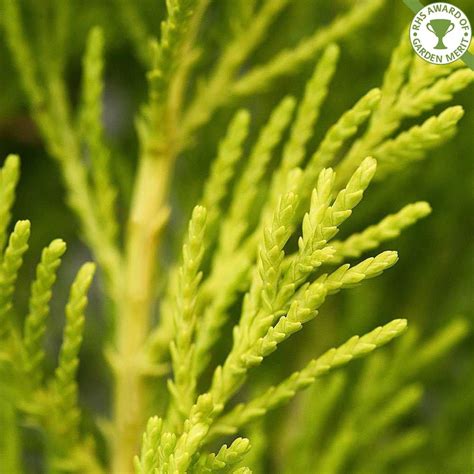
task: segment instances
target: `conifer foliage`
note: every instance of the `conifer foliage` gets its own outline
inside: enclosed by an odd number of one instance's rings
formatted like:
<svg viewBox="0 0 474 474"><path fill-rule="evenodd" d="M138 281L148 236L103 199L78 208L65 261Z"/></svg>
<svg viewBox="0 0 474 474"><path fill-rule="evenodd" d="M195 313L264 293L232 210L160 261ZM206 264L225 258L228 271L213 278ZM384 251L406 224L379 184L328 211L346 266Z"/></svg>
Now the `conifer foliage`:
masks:
<svg viewBox="0 0 474 474"><path fill-rule="evenodd" d="M336 294L385 276L403 255L384 247L431 212L431 206L423 200L385 211L387 216L349 236L344 230L356 208L364 208L367 192L453 137L464 112L462 107L444 105L474 80L474 73L458 63L438 68L415 58L405 31L393 54L380 87L369 90L331 126L316 145L313 139L338 63L341 39L366 25L381 5L381 0L358 1L334 21L259 65L243 67L268 34L274 20L285 8L289 0L237 1L231 3L235 16L227 40L213 66L200 77L200 30L212 3L208 0L166 0L166 15L159 32L148 32L135 2L116 1L122 17L135 19L124 28L147 70L148 98L137 117L138 163L127 222L123 224L117 210L118 185L113 174L113 155L102 124L105 40L100 26L89 31L83 63L79 105L69 99L65 78L66 54L63 43L70 2L55 2L50 12L57 27L43 30L38 45L31 40L20 0L0 0L3 31L34 119L48 151L62 175L67 200L103 280L104 298L112 304L113 330L104 352L112 379L110 420L97 420L97 430L82 415L77 378L89 290L93 280L95 263L83 263L72 283L65 310L63 337L54 371L45 364L45 341L51 297L67 244L57 238L43 249L31 286L28 310L23 316L15 310L14 292L31 231L29 220L10 225L21 159L8 155L0 172L0 332L1 432L10 441L0 443L0 472L21 473L21 430L25 422L40 429L47 472L166 474L267 472L262 461L274 438L262 431L265 418L306 389L301 417L310 417L281 447L280 472L341 473L352 458L359 472L381 472L399 458L420 446L427 434L423 427L401 431L397 423L423 396L416 376L451 349L468 331L465 320L452 321L431 341L417 342L417 336L403 335L391 358L378 349L406 332L407 320L396 316L364 334L341 339L336 347L316 350L296 367L266 372L258 367L291 346L299 333L322 317ZM223 137L215 146L215 157L198 204L192 211L178 258L168 267L160 261L160 244L173 207L169 197L174 167L184 151L191 152L199 132L220 109L236 108ZM280 78L299 74L301 64L316 63L300 97L284 96L255 135L252 112L235 104L270 88ZM348 378L340 368L361 357L368 358L358 379ZM362 455L378 433L386 434L387 442L374 457ZM333 427L327 427L345 389L348 405ZM167 282L157 296L157 279ZM405 119L417 122L405 130ZM288 425L294 414L286 411Z"/></svg>

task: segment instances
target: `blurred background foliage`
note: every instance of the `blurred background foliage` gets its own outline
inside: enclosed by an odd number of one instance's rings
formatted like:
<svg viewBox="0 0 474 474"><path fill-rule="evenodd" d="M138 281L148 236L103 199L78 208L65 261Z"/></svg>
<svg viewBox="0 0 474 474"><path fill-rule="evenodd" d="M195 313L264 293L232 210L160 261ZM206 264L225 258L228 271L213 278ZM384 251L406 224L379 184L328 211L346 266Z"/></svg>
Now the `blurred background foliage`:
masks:
<svg viewBox="0 0 474 474"><path fill-rule="evenodd" d="M428 200L434 209L432 215L407 231L388 247L399 249L401 259L395 269L383 277L339 297L323 311L322 316L266 367L268 371L281 370L281 365L298 366L297 360L305 357L304 340L311 336L315 353L343 341L351 335L364 333L376 325L396 317L407 317L412 329L416 327L424 340L459 314L473 320L473 202L474 96L472 86L454 98L466 111L457 136L445 146L430 153L428 158L372 187L343 232L349 234L416 200ZM89 253L79 239L77 221L64 202L64 191L56 164L48 157L28 110L5 40L0 35L0 155L4 157L11 151L22 156L22 173L14 215L15 219L29 218L32 223L31 249L28 253L17 296L19 310L26 309L28 288L41 248L54 237L61 237L69 243L69 249L61 271L53 307L53 330L48 334L50 355L56 354L62 323L61 311L73 273ZM105 122L109 140L114 150L113 171L120 186L120 216L126 217L137 152L134 118L146 96L145 68L129 36L130 20L127 16L127 0L69 0L75 3L68 43L68 74L71 98L78 96L81 61L87 33L92 26L101 25L105 31L107 53L106 58ZM401 426L423 425L429 435L423 446L411 453L392 472L450 473L472 473L474 340L471 334L446 356L416 377L426 386L421 402L400 422ZM386 0L382 8L368 25L350 36L342 43L342 56L315 136L309 148L313 149L328 127L366 91L380 85L393 48L413 15L400 0ZM221 109L199 133L196 142L178 161L172 191L173 213L163 253L168 262L176 252L182 230L192 207L199 197L219 140L236 106ZM80 376L83 404L90 413L107 413L109 376L100 349L110 325L107 316L107 303L100 299L100 282L93 293L81 363ZM293 0L272 26L265 42L253 56L252 62L258 64L283 47L294 44L354 4L356 0ZM267 91L238 104L248 107L252 114L252 136L256 133L276 103L286 94L300 96L314 65L309 62L297 75L279 80ZM214 0L206 18L200 41L208 52L199 65L203 70L215 60L230 24L232 28L232 10L238 2ZM156 0L136 0L137 10L148 31L157 35L165 4ZM35 39L35 29L48 4L46 0L21 0L31 39ZM346 472L356 472L358 459L370 456L377 443L375 438L348 462ZM321 379L311 392L316 398L334 382L333 378ZM474 3L470 0L460 0L455 3L474 20ZM363 364L357 363L344 370L348 378L356 380ZM335 409L334 427L345 409L343 403ZM307 394L295 401L294 409L311 399ZM268 423L281 423L279 410ZM30 445L34 454L33 436Z"/></svg>

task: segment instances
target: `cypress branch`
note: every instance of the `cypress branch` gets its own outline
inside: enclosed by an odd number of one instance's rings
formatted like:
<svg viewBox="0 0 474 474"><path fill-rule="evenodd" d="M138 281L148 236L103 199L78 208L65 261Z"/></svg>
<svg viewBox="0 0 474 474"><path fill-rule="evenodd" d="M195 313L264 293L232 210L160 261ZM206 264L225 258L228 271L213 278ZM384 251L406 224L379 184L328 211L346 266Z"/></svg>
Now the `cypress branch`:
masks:
<svg viewBox="0 0 474 474"><path fill-rule="evenodd" d="M223 472L229 472L231 466L240 463L251 448L249 440L245 438L236 438L229 447L225 444L220 448L217 454L213 453L201 457L191 470L191 472L196 473Z"/></svg>
<svg viewBox="0 0 474 474"><path fill-rule="evenodd" d="M4 249L7 237L7 229L10 223L11 217L11 210L15 197L15 191L19 176L20 161L18 155L9 155L5 161L3 166L0 170L0 253L2 253Z"/></svg>
<svg viewBox="0 0 474 474"><path fill-rule="evenodd" d="M252 470L248 467L244 466L244 467L237 468L236 470L232 471L232 474L252 474Z"/></svg>
<svg viewBox="0 0 474 474"><path fill-rule="evenodd" d="M163 429L163 420L155 416L148 420L146 429L143 435L141 453L140 457L136 456L134 462L136 474L152 474L159 468L158 461L158 448Z"/></svg>
<svg viewBox="0 0 474 474"><path fill-rule="evenodd" d="M236 74L244 62L265 37L268 30L274 19L283 8L287 5L289 0L265 0L246 29L235 36L225 48L218 60L217 64L207 79L201 81L201 86L197 91L196 96L188 107L184 114L183 123L184 135L190 136L200 127L210 120L213 113L232 98L231 89Z"/></svg>
<svg viewBox="0 0 474 474"><path fill-rule="evenodd" d="M404 93L411 96L415 96L423 90L431 86L440 79L450 75L455 71L464 67L464 64L460 61L444 65L435 65L431 64L415 55L408 82L405 87Z"/></svg>
<svg viewBox="0 0 474 474"><path fill-rule="evenodd" d="M411 117L417 117L426 111L433 109L436 105L451 100L454 94L468 86L474 79L474 74L471 70L464 68L459 69L454 67L449 70L450 74L437 80L429 79L425 88L414 87L408 78L416 67L417 62L412 60L413 52L409 50L407 35L403 35L399 46L392 58L382 90L382 99L377 109L374 110L372 119L367 130L362 137L355 142L337 168L339 179L336 187L340 186L366 156L382 156L375 154L375 150L387 146L390 151L393 143L390 138L400 126L404 118ZM438 144L448 139L455 131L454 125L459 118L459 112L450 111L444 119L448 119L443 129L433 117L420 127L414 127L411 133L421 135L429 148L429 141L434 142L438 135ZM423 126L438 130L429 137L423 133ZM411 143L411 154L423 157L423 153L415 153L416 144ZM387 167L387 173L396 170ZM409 135L400 134L406 140Z"/></svg>
<svg viewBox="0 0 474 474"><path fill-rule="evenodd" d="M409 89L404 90L400 95L396 108L399 113L406 117L416 117L427 111L431 110L437 105L451 100L455 93L465 88L474 81L474 71L466 68L457 70L448 76L437 81L433 85L422 90L415 95L411 95Z"/></svg>
<svg viewBox="0 0 474 474"><path fill-rule="evenodd" d="M389 215L383 219L377 224L370 226L360 233L354 233L350 237L343 241L334 241L330 243L334 250L334 255L329 261L332 263L340 263L346 258L357 258L365 252L377 248L381 243L398 237L403 230L425 217L431 212L431 208L427 202L418 202L416 203L407 205L395 214Z"/></svg>
<svg viewBox="0 0 474 474"><path fill-rule="evenodd" d="M83 337L83 330L85 318L85 310L87 303L87 293L95 271L95 266L91 263L86 263L80 269L71 287L69 299L66 308L66 324L64 328L63 341L60 349L58 365L55 371L52 387L53 397L54 418L52 429L60 444L65 443L65 446L72 446L79 438L78 428L80 413L77 404L78 400L76 376L79 363L79 352Z"/></svg>
<svg viewBox="0 0 474 474"><path fill-rule="evenodd" d="M167 8L168 16L166 20L161 26L161 37L156 54L154 68L152 75L156 82L156 92L168 81L177 57L192 16L197 3L197 0L171 0L167 2Z"/></svg>
<svg viewBox="0 0 474 474"><path fill-rule="evenodd" d="M386 141L374 150L374 155L380 164L377 178L379 179L386 174L405 167L412 162L423 159L431 149L435 148L440 146L453 137L457 131L457 125L465 113L461 106L454 106L445 110L438 116L431 117L422 124L413 127L407 131L390 140Z"/></svg>
<svg viewBox="0 0 474 474"><path fill-rule="evenodd" d="M42 345L44 336L46 329L46 321L49 311L49 302L52 296L52 287L56 279L56 272L61 262L61 258L66 249L66 245L62 240L58 239L53 241L50 245L43 250L41 260L36 269L36 277L31 287L29 306L29 311L25 320L23 341L24 347L24 359L25 369L33 387L37 387L42 380L43 375L42 363L45 355Z"/></svg>
<svg viewBox="0 0 474 474"><path fill-rule="evenodd" d="M189 224L187 240L183 247L183 263L179 271L178 291L175 312L175 337L171 344L170 349L174 376L174 380L169 382L168 386L173 398L173 407L168 414L168 421L179 426L180 418L189 412L195 400L196 380L193 376L194 370L194 335L197 322L196 301L199 286L202 276L200 267L204 252L204 239L207 213L204 207L196 206Z"/></svg>
<svg viewBox="0 0 474 474"><path fill-rule="evenodd" d="M241 78L235 82L232 90L233 94L239 97L249 95L267 88L276 78L294 73L303 64L316 54L320 50L359 28L370 19L381 6L380 0L367 0L357 5L325 27L315 32L309 37L302 40L295 48L283 50L268 62L249 71Z"/></svg>
<svg viewBox="0 0 474 474"><path fill-rule="evenodd" d="M408 374L418 374L429 365L441 357L445 355L469 333L470 327L467 321L461 318L457 318L436 332L437 333L415 350L415 355L409 356L404 368Z"/></svg>
<svg viewBox="0 0 474 474"><path fill-rule="evenodd" d="M105 143L103 122L103 108L102 104L104 84L103 74L104 64L103 57L104 42L102 30L96 27L91 30L88 37L86 50L83 61L82 98L82 106L80 112L80 128L89 152L92 166L91 172L94 185L95 201L97 205L97 212L104 231L110 240L114 241L117 237L118 227L115 210L117 191L112 182L110 171L110 153Z"/></svg>
<svg viewBox="0 0 474 474"><path fill-rule="evenodd" d="M329 371L346 364L355 358L361 357L382 346L405 331L407 324L406 320L399 319L392 321L384 326L379 327L361 337L354 336L341 346L331 349L318 358L313 360L302 370L294 373L278 385L270 388L264 393L247 403L239 404L216 422L212 429L210 436L220 433L232 434L236 432L241 427L262 416L268 411L288 402L297 392L306 388L313 383L316 378L325 374Z"/></svg>
<svg viewBox="0 0 474 474"><path fill-rule="evenodd" d="M248 227L248 218L255 201L258 191L258 187L261 183L275 147L279 144L281 137L289 123L295 106L295 100L291 97L285 97L273 111L267 123L262 129L252 150L247 164L244 171L236 184L228 215L222 224L219 246L224 254L230 254L237 248Z"/></svg>
<svg viewBox="0 0 474 474"><path fill-rule="evenodd" d="M416 61L408 31L404 28L399 43L392 53L389 65L384 75L381 91L381 99L380 104L371 121L374 126L379 119L387 120L384 116L391 113L390 108L394 106L398 100L400 91L405 83L411 67L414 61Z"/></svg>
<svg viewBox="0 0 474 474"><path fill-rule="evenodd" d="M340 53L339 47L332 43L326 49L318 62L310 79L306 84L304 95L298 106L296 117L290 130L290 136L284 147L281 163L273 175L270 190L270 197L267 201L265 209L262 214L266 216L272 210L275 205L287 178L289 172L294 168L300 166L305 157L307 143L314 133L314 128L319 118L321 107L328 93L330 83L334 74Z"/></svg>
<svg viewBox="0 0 474 474"><path fill-rule="evenodd" d="M11 331L13 322L8 319L12 308L12 299L19 270L23 262L23 256L28 248L28 242L30 234L30 222L26 220L17 222L10 236L0 267L0 339L4 338Z"/></svg>
<svg viewBox="0 0 474 474"><path fill-rule="evenodd" d="M81 436L77 376L87 294L94 272L93 263L83 266L72 284L58 365L50 384L44 384L42 345L52 288L66 244L56 239L44 250L36 271L22 336L10 316L17 277L28 244L29 222L19 221L5 246L18 175L18 158L10 155L0 173L0 340L0 372L9 385L0 388L0 404L12 442L0 443L0 454L15 471L20 457L15 412L44 429L47 469L56 472L130 472L133 461L138 474L177 474L220 471L249 474L250 468L238 468L250 445L243 437L210 453L206 445L222 434L233 434L255 419L260 421L246 433L256 446L246 463L261 472L271 438L261 419L268 411L288 401L318 377L372 351L405 331L406 320L397 320L328 351L286 379L268 383L267 378L282 371L274 366L260 378L263 394L254 397L251 379L248 402L229 407L250 375L277 347L317 316L328 296L377 276L395 264L399 255L391 250L351 265L343 264L323 274L324 263L340 263L374 249L431 211L425 202L414 203L343 241L334 240L374 177L383 178L420 158L453 136L464 110L453 106L403 132L404 120L421 116L469 85L474 77L460 62L436 68L415 57L405 30L379 89L372 89L332 125L308 161L304 161L340 54L335 42L357 30L378 10L382 0L363 0L327 26L255 66L251 57L290 0L236 0L220 5L206 18L206 27L224 18L220 36L200 26L210 0L167 0L160 38L153 41L150 56L139 43L150 34L145 10L118 0L123 14L130 13L128 31L149 71L148 103L138 121L139 161L127 225L122 234L115 210L116 195L103 123L104 45L101 29L91 30L83 62L82 94L77 112L70 99L65 67L68 62L71 3L53 0L44 8L36 1L29 12L18 0L0 0L5 38L46 148L60 165L67 190L67 202L81 219L82 231L104 272L107 296L115 313L113 347L108 352L114 378L113 419L107 441L111 460L103 469L94 454L94 434ZM413 333L391 354L376 353L359 377L341 378L298 415L310 427L293 440L281 435L274 448L283 454L269 459L280 470L282 458L295 471L342 472L351 463L354 473L384 470L397 455L385 448L393 441L400 451L414 449L421 436L401 437L396 426L421 397L421 388L410 380L452 348L469 330L463 319L450 324L425 343ZM207 122L219 108L270 88L277 79L290 76L321 53L293 119L296 101L288 96L275 108L250 151L247 162L239 166L250 125L250 112L237 110L219 147L200 205L195 208L183 246L182 266L170 262L167 289L156 312L160 234L169 214L168 198L175 160L196 141L196 129ZM355 382L342 414L326 440L320 440L325 421L332 420L339 395L343 396L345 380ZM360 453L377 440L386 456L373 456L368 463ZM137 449L150 407L167 415L148 419L141 451ZM168 389L153 382L171 367ZM216 48L210 56L201 55L200 46ZM308 338L300 354L306 354L313 340ZM203 261L210 275L201 282ZM284 444L302 455L289 456ZM425 291L416 291L412 298L418 301ZM223 334L226 325L233 325L232 334ZM204 249L215 252L204 262ZM222 361L221 365L207 367L212 360ZM210 387L198 393L210 377ZM370 311L372 300L362 298ZM231 193L231 183L242 168ZM325 449L314 453L316 443Z"/></svg>
<svg viewBox="0 0 474 474"><path fill-rule="evenodd" d="M305 170L303 189L306 192L312 188L317 176L321 169L329 165L336 159L344 144L357 133L360 127L370 116L379 104L381 94L379 89L372 89L355 104L353 108L344 113L336 123L330 128L316 151L312 156Z"/></svg>
<svg viewBox="0 0 474 474"><path fill-rule="evenodd" d="M328 276L324 275L318 279L292 301L287 315L281 317L275 326L269 328L266 334L254 343L251 348L241 356L241 365L246 369L260 364L264 358L276 350L277 346L296 332L302 329L303 324L317 316L319 307L324 303L327 295L333 294L344 288L349 288L359 283L363 280L375 277L395 264L398 258L395 252L384 252L376 257L367 259L353 267L343 266Z"/></svg>
<svg viewBox="0 0 474 474"><path fill-rule="evenodd" d="M331 43L326 49L318 62L310 79L306 84L304 95L298 107L296 116L290 131L290 137L284 148L281 166L281 174L286 173L290 170L300 165L305 155L305 145L311 137L320 114L321 107L329 91L329 86L335 71L340 52L339 46Z"/></svg>
<svg viewBox="0 0 474 474"><path fill-rule="evenodd" d="M211 173L206 182L203 194L202 204L208 211L208 228L212 228L218 218L221 211L220 206L223 199L228 191L229 184L235 173L235 168L242 155L243 149L243 144L248 134L250 119L250 114L245 110L240 110L235 115L229 126L225 138L220 142L217 156L211 166Z"/></svg>

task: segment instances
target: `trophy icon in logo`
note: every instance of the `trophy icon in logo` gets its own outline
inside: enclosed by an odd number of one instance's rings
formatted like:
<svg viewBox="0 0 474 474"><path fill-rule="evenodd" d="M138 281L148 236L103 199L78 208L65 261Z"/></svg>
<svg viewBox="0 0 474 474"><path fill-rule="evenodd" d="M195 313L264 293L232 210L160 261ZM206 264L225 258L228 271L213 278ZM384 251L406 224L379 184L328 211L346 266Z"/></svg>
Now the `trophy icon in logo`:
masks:
<svg viewBox="0 0 474 474"><path fill-rule="evenodd" d="M438 49L448 49L443 42L443 38L450 32L452 31L455 26L449 19L432 19L426 26L429 31L436 35L438 39L438 44L433 48Z"/></svg>

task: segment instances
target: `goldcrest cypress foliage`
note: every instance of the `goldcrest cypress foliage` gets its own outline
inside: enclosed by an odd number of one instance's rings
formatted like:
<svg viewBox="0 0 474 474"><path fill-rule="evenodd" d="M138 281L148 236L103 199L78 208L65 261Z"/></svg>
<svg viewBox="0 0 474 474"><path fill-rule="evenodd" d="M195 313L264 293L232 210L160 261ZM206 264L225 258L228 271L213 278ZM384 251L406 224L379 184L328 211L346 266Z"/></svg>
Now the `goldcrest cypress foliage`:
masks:
<svg viewBox="0 0 474 474"><path fill-rule="evenodd" d="M10 154L0 171L0 377L9 387L0 393L0 422L8 440L0 442L0 459L11 473L22 472L22 430L25 423L40 431L47 472L168 474L265 472L269 452L275 451L276 468L284 472L384 472L423 445L430 433L422 424L406 428L404 420L423 398L422 373L445 356L469 331L463 318L449 322L428 342L411 330L393 347L377 350L405 333L411 312L392 318L390 303L368 311L382 314L385 322L370 330L360 325L362 336L343 335L349 324L342 323L340 340L329 349L310 341L313 320L334 318L330 301L339 293L360 285L370 289L369 279L382 278L399 260L398 251L378 249L410 227L432 212L428 202L401 203L399 212L380 209L385 217L362 230L347 234L355 210L372 202L371 188L423 159L455 135L465 111L458 105L435 111L474 81L474 73L459 63L437 68L417 60L405 32L394 52L380 87L371 88L316 139L327 96L333 92L342 38L365 27L382 4L380 0L362 0L319 30L255 65L251 60L289 0L222 2L233 16L218 54L200 47L212 2L205 0L167 0L160 31L151 31L140 4L117 0L119 13L141 63L147 68L148 96L137 117L138 165L126 217L122 218L120 187L116 182L114 158L103 121L107 37L99 26L91 30L86 41L79 101L69 99L65 74L67 59L65 45L72 10L63 2L50 2L48 12L54 20L51 29L42 24L37 44L31 40L23 5L17 0L1 0L3 31L39 133L62 174L67 204L78 219L82 237L97 264L103 283L94 289L109 303L111 328L104 350L111 381L109 420L99 419L82 408L78 376L89 292L96 264L83 263L72 284L65 309L65 321L56 369L49 369L45 344L53 288L67 245L60 239L53 240L43 251L33 279L26 316L15 308L15 289L30 235L30 221L19 220L9 233L20 159ZM191 215L179 257L166 268L159 249L173 210L170 195L176 162L192 152L201 128L223 109L235 109L223 137L213 145L214 160L200 198ZM259 129L246 99L268 91L277 81L300 74L301 66L316 63L302 92L279 100ZM273 434L264 424L274 409L294 402L300 410L286 409ZM357 358L367 359L352 376L342 368ZM281 428L294 425L294 417L300 421L299 432ZM281 368L270 363L292 355ZM299 340L311 357L302 360ZM212 64L201 59L212 52Z"/></svg>

